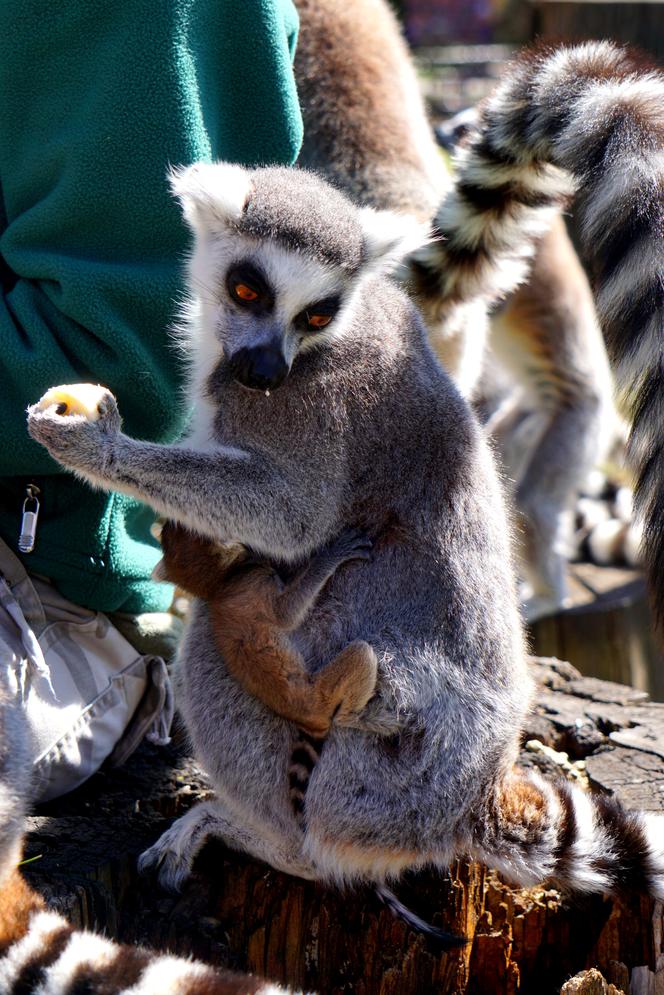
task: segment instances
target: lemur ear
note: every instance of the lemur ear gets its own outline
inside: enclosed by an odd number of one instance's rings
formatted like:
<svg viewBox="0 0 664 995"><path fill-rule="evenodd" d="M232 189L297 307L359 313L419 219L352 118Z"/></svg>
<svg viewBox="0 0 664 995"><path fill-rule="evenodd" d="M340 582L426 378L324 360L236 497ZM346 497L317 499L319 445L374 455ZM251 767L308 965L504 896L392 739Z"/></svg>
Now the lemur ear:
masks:
<svg viewBox="0 0 664 995"><path fill-rule="evenodd" d="M249 173L241 166L225 162L209 163L198 162L188 167L173 168L169 174L171 191L181 204L184 218L193 230L200 233L208 232L238 220L241 216L251 193L251 183Z"/></svg>
<svg viewBox="0 0 664 995"><path fill-rule="evenodd" d="M360 219L365 234L365 251L370 263L380 269L390 269L396 266L408 255L427 242L429 238L430 225L420 222L412 216L389 211L378 211L371 208L361 208Z"/></svg>

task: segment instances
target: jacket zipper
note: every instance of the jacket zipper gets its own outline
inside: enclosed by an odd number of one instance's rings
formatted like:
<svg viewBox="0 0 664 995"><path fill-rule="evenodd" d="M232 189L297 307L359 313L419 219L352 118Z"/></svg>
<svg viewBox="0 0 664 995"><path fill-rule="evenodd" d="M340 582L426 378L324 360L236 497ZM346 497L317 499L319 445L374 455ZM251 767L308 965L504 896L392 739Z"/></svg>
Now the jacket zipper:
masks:
<svg viewBox="0 0 664 995"><path fill-rule="evenodd" d="M26 488L25 496L22 507L21 525L18 541L18 550L22 553L31 553L35 545L40 504L38 496L41 492L39 487L33 483L29 483Z"/></svg>

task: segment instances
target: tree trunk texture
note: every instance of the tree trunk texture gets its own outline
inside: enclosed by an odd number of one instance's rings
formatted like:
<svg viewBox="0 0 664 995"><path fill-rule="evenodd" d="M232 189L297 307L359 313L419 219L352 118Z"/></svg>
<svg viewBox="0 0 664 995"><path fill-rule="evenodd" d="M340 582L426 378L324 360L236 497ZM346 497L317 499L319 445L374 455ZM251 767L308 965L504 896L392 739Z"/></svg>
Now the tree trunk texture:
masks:
<svg viewBox="0 0 664 995"><path fill-rule="evenodd" d="M366 888L341 894L283 875L214 843L207 845L182 896L161 893L154 881L137 877L135 858L178 815L208 793L203 776L181 746L161 750L145 745L121 770L104 770L74 794L45 806L29 822L28 857L39 856L25 871L50 902L77 923L129 942L139 942L238 969L249 970L319 995L427 995L433 993L470 993L495 995L559 993L566 981L583 969L597 968L601 975L571 980L565 993L656 995L664 992L663 907L642 896L616 902L597 897L564 898L553 889L520 890L505 884L497 874L475 863L457 862L448 873L426 872L410 875L397 888L400 897L420 915L469 939L466 948L445 954L393 917ZM628 807L664 810L664 705L653 704L642 691L582 676L573 667L558 660L533 660L540 689L527 729L520 761L553 776L568 775L587 782L591 790L617 793Z"/></svg>
<svg viewBox="0 0 664 995"><path fill-rule="evenodd" d="M664 4L655 0L651 2L639 2L635 0L555 0L533 0L533 17L532 36L553 41L573 41L609 39L638 46L641 50L660 62L664 59Z"/></svg>

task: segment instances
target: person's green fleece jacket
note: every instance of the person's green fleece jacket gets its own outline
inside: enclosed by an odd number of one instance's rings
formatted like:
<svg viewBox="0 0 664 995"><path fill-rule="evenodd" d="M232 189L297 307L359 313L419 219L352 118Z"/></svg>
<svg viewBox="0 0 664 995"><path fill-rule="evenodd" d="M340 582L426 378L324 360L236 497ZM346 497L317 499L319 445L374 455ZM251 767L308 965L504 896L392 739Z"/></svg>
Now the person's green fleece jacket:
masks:
<svg viewBox="0 0 664 995"><path fill-rule="evenodd" d="M168 339L182 296L182 265L188 238L166 180L168 166L218 158L248 164L294 162L301 142L301 121L291 67L298 17L289 0L0 0L0 257L2 285L0 336L2 379L0 394L0 537L16 551L25 486L32 481L41 489L41 508L35 550L22 558L30 571L51 577L66 598L104 611L138 612L165 608L171 591L148 580L159 554L147 531L154 514L126 497L97 493L62 472L26 433L25 409L53 384L89 381L106 385L116 394L129 435L166 442L180 436L187 418L181 401L182 365Z"/></svg>

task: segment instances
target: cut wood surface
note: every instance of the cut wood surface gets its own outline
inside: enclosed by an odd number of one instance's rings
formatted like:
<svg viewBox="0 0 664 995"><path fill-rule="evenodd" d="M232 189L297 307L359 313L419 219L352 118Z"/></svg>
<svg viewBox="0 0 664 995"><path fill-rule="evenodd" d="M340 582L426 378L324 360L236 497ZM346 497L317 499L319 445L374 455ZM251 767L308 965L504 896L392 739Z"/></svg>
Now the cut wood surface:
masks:
<svg viewBox="0 0 664 995"><path fill-rule="evenodd" d="M598 968L608 987L567 988L565 992L612 992L611 985L628 995L657 995L664 990L663 907L642 896L619 902L596 896L564 899L553 889L516 890L477 863L457 862L448 874L428 872L409 876L397 887L398 895L429 920L469 937L467 948L445 955L390 916L368 889L342 894L288 877L216 844L207 845L182 896L165 895L152 879L140 879L135 870L136 855L207 790L204 777L180 745L161 750L145 745L123 769L103 771L72 795L43 807L29 822L28 856L41 857L25 871L52 903L80 925L101 929L111 936L197 956L217 964L253 971L321 995L425 995L429 993L528 993L549 995L585 968ZM533 661L539 687L537 703L527 727L521 761L559 777L561 770L590 782L590 788L618 794L627 806L664 811L664 705L650 703L642 691L581 676L572 666L556 660Z"/></svg>

